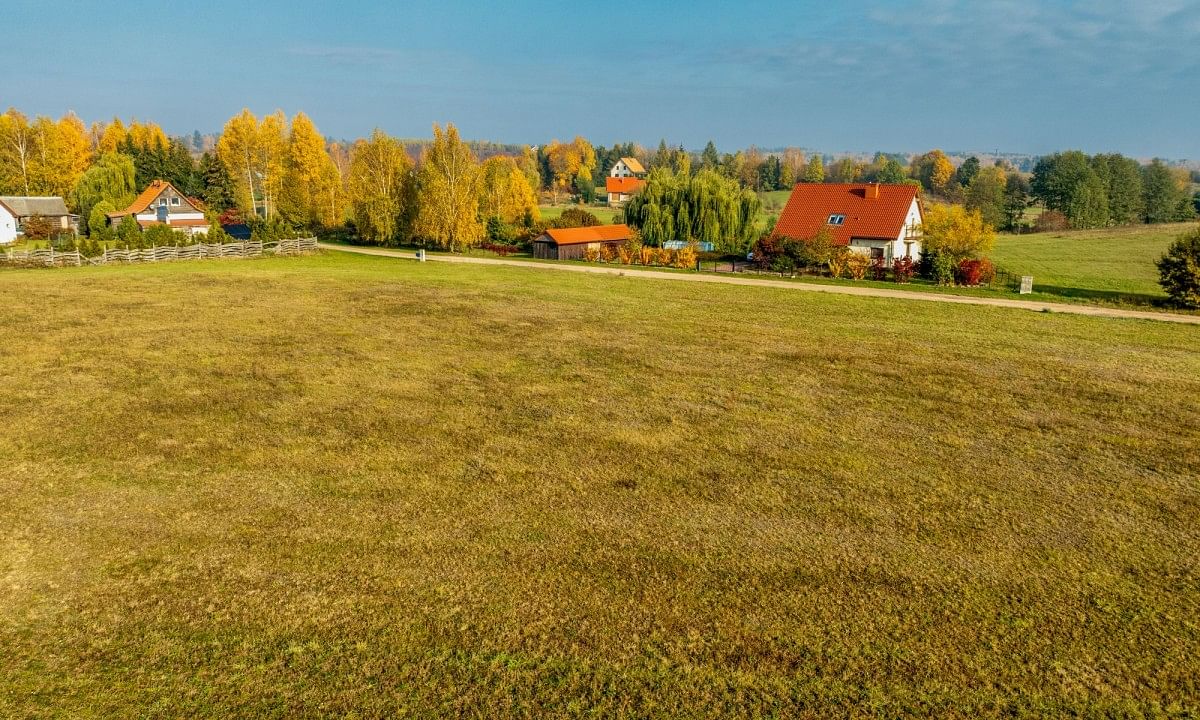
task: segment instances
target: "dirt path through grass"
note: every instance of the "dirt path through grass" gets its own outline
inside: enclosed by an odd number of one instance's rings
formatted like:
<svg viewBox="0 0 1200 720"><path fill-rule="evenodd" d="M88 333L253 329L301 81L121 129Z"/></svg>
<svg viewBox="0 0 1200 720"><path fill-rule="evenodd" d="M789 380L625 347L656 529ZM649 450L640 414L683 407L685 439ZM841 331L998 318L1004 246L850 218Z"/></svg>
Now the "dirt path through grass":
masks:
<svg viewBox="0 0 1200 720"><path fill-rule="evenodd" d="M828 285L792 281L634 269L629 267L611 268L580 264L560 264L507 259L444 255L428 255L430 261L512 266L573 272L621 275L631 277L781 288L837 294L1003 307L1039 312L1050 312L1114 318L1140 319L1200 325L1200 316L1109 308L1085 305L928 293L867 287ZM321 244L321 249L404 259L416 259L414 253L388 249Z"/></svg>

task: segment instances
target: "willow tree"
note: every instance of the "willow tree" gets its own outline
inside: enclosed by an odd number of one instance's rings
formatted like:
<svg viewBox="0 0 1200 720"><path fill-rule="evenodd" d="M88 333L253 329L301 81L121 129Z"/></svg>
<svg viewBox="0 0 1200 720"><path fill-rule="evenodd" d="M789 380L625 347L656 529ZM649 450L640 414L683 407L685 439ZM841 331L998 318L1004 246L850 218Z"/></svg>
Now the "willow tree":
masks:
<svg viewBox="0 0 1200 720"><path fill-rule="evenodd" d="M659 246L668 241L695 241L711 243L715 250L728 253L745 252L757 235L757 217L762 203L754 192L741 188L737 181L723 176L715 170L703 170L690 177L662 169L652 171L643 188L630 199L625 208L626 223L640 230L643 241L651 245Z"/></svg>
<svg viewBox="0 0 1200 720"><path fill-rule="evenodd" d="M400 141L376 129L368 140L357 142L352 150L347 179L347 188L352 216L360 237L368 242L384 245L395 244L403 238L407 218L415 211L411 190L414 181L412 163Z"/></svg>
<svg viewBox="0 0 1200 720"><path fill-rule="evenodd" d="M483 227L478 215L480 169L472 152L460 138L454 124L447 124L445 131L434 124L434 142L427 148L419 175L419 209L416 232L419 237L441 247L458 252L477 243L483 236Z"/></svg>
<svg viewBox="0 0 1200 720"><path fill-rule="evenodd" d="M81 230L87 231L92 221L92 209L101 203L108 202L113 208L122 209L129 206L136 196L135 171L133 160L128 156L117 153L106 153L101 156L79 179L70 195L70 199L73 209L88 223Z"/></svg>

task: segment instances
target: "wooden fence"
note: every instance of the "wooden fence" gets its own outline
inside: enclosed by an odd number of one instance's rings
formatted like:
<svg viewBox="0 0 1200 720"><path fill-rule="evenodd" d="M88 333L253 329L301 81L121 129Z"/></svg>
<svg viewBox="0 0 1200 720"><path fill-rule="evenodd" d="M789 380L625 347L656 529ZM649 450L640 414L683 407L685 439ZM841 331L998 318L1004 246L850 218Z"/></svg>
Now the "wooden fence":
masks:
<svg viewBox="0 0 1200 720"><path fill-rule="evenodd" d="M54 267L154 262L222 258L247 258L268 255L287 256L313 252L318 249L316 237L282 240L275 242L248 241L219 244L199 244L180 246L157 246L149 249L133 250L105 249L102 255L87 258L77 251L57 251L52 248L27 251L8 251L0 255L0 265L9 265L23 267Z"/></svg>

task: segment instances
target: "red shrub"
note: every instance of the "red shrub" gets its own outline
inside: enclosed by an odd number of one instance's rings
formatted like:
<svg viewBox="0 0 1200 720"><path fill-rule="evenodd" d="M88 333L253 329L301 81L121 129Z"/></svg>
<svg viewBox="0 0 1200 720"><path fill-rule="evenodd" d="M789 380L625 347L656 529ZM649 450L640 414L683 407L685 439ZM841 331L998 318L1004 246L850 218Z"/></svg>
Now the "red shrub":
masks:
<svg viewBox="0 0 1200 720"><path fill-rule="evenodd" d="M885 259L882 257L877 257L872 260L871 268L873 275L873 279L877 281L885 281L887 278L887 267Z"/></svg>
<svg viewBox="0 0 1200 720"><path fill-rule="evenodd" d="M982 261L973 259L965 259L960 262L956 271L956 280L960 285L971 286L975 286L980 284L982 272Z"/></svg>
<svg viewBox="0 0 1200 720"><path fill-rule="evenodd" d="M996 274L996 269L993 263L988 258L981 258L979 261L979 280L981 284L990 285L994 281Z"/></svg>
<svg viewBox="0 0 1200 720"><path fill-rule="evenodd" d="M502 244L487 242L479 246L481 249L493 252L502 257L518 252L519 248L515 245Z"/></svg>
<svg viewBox="0 0 1200 720"><path fill-rule="evenodd" d="M916 265L910 256L905 256L895 260L893 264L893 273L894 281L898 283L906 283L910 282L915 272Z"/></svg>

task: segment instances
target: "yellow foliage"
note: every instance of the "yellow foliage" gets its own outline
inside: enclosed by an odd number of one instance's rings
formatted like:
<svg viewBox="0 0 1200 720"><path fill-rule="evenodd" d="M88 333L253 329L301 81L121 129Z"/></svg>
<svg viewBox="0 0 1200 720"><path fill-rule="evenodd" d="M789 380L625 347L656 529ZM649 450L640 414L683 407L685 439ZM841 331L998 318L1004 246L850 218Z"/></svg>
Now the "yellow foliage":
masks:
<svg viewBox="0 0 1200 720"><path fill-rule="evenodd" d="M581 169L589 173L593 172L596 164L596 159L594 150L590 143L581 136L577 136L571 143L564 143L554 140L547 146L546 151L549 166L554 177L552 185L556 193L568 189Z"/></svg>
<svg viewBox="0 0 1200 720"><path fill-rule="evenodd" d="M928 251L944 252L957 260L977 256L991 249L995 241L995 229L984 222L980 210L968 210L958 205L931 204L925 208L922 229L923 236L922 241L924 249Z"/></svg>
<svg viewBox="0 0 1200 720"><path fill-rule="evenodd" d="M866 253L850 252L846 257L846 266L851 277L856 280L862 280L865 276L872 263L872 259Z"/></svg>
<svg viewBox="0 0 1200 720"><path fill-rule="evenodd" d="M841 252L835 252L828 262L829 270L832 278L842 278L846 273L848 268L849 254L843 247Z"/></svg>
<svg viewBox="0 0 1200 720"><path fill-rule="evenodd" d="M347 181L351 210L360 236L369 241L381 244L389 244L399 239L401 218L405 210L406 190L410 187L412 164L402 144L376 128L369 139L355 144L350 162Z"/></svg>
<svg viewBox="0 0 1200 720"><path fill-rule="evenodd" d="M584 259L588 262L594 263L599 261L600 257L600 250L592 247L586 247L584 253Z"/></svg>
<svg viewBox="0 0 1200 720"><path fill-rule="evenodd" d="M671 266L674 258L671 250L664 248L658 248L656 254L655 262L659 265L665 267Z"/></svg>
<svg viewBox="0 0 1200 720"><path fill-rule="evenodd" d="M509 224L517 224L522 223L527 214L535 221L539 216L534 188L530 186L527 176L518 166L517 161L507 156L494 156L485 161L481 168L480 212L484 218L496 217Z"/></svg>
<svg viewBox="0 0 1200 720"><path fill-rule="evenodd" d="M480 168L468 146L460 140L456 126L448 123L444 131L434 124L434 143L428 147L420 173L420 200L416 230L418 235L443 248L459 251L477 244L483 236L484 228L478 217L479 203Z"/></svg>
<svg viewBox="0 0 1200 720"><path fill-rule="evenodd" d="M696 243L690 243L675 254L675 267L686 269L695 268L698 256Z"/></svg>
<svg viewBox="0 0 1200 720"><path fill-rule="evenodd" d="M630 244L626 243L619 246L617 249L618 258L621 264L626 265L632 264L634 256L633 249Z"/></svg>
<svg viewBox="0 0 1200 720"><path fill-rule="evenodd" d="M127 139L128 133L124 123L118 118L114 117L112 122L106 125L103 129L98 142L98 149L101 154L113 152L117 152L119 148Z"/></svg>
<svg viewBox="0 0 1200 720"><path fill-rule="evenodd" d="M657 253L655 248L648 246L641 246L639 254L639 261L641 265L649 266L653 264L657 256Z"/></svg>

